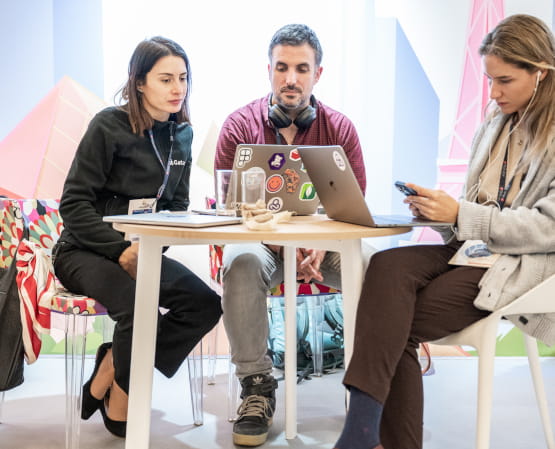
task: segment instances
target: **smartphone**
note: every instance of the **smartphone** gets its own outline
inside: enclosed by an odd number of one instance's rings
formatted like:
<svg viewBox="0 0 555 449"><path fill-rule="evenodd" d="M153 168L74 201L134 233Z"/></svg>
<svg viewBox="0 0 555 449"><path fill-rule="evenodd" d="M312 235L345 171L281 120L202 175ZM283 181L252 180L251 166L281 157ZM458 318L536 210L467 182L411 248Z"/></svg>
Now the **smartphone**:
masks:
<svg viewBox="0 0 555 449"><path fill-rule="evenodd" d="M418 194L415 190L411 188L406 186L404 182L398 181L397 180L394 184L397 189L407 196L412 195L418 195Z"/></svg>

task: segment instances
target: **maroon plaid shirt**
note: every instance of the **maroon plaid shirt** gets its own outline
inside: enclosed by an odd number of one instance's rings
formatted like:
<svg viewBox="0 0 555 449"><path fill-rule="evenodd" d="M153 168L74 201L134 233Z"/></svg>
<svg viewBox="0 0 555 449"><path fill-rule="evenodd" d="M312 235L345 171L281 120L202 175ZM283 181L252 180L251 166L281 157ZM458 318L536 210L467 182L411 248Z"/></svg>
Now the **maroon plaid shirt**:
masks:
<svg viewBox="0 0 555 449"><path fill-rule="evenodd" d="M269 96L252 102L230 114L223 124L217 143L215 161L215 169L232 169L237 144L243 143L250 144L277 144L275 128L268 119L268 104ZM366 187L366 177L362 152L357 132L352 122L344 115L332 109L317 101L317 116L313 123L306 129L299 129L293 141L293 145L338 145L342 146L349 160L350 164L364 195Z"/></svg>

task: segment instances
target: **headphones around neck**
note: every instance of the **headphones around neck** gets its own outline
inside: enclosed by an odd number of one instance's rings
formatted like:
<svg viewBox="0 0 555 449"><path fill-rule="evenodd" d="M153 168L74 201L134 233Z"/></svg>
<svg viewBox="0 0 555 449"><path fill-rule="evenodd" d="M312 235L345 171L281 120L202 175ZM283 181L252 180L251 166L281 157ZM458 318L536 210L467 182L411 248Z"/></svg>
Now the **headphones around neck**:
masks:
<svg viewBox="0 0 555 449"><path fill-rule="evenodd" d="M300 111L294 120L291 120L284 108L278 104L271 105L272 98L270 96L268 117L269 119L277 129L286 128L293 123L299 128L302 129L308 128L316 118L315 98L311 95L310 104L308 105Z"/></svg>

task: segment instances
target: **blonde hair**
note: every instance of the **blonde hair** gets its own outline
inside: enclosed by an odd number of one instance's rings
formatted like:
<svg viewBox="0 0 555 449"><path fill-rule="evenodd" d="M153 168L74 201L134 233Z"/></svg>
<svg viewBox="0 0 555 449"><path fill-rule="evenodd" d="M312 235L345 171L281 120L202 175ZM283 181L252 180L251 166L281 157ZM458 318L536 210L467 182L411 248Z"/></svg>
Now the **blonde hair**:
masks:
<svg viewBox="0 0 555 449"><path fill-rule="evenodd" d="M520 118L519 127L523 129L528 150L522 163L525 167L532 159L542 153L549 144L550 133L555 122L555 39L549 27L542 21L535 17L523 14L518 14L507 17L503 20L489 33L484 38L479 49L480 56L491 55L497 56L505 62L527 71L532 74L537 71L546 72L545 76L538 85L531 99L526 113ZM497 105L492 112L490 119L502 112Z"/></svg>

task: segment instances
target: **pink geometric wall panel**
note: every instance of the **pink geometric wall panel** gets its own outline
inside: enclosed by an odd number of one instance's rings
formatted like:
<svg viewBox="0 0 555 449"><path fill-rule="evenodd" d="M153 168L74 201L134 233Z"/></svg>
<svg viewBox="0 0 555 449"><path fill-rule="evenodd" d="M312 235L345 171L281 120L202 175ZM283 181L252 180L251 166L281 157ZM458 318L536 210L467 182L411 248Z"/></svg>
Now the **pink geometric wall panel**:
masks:
<svg viewBox="0 0 555 449"><path fill-rule="evenodd" d="M488 84L482 70L481 61L478 50L484 36L496 26L498 22L504 18L504 0L472 0L469 21L466 38L463 72L460 85L456 117L450 139L447 159L438 163L438 184L437 188L445 191L455 198L460 198L463 186L473 137L482 119L489 97ZM414 230L411 240L424 243L441 242L439 235L429 228Z"/></svg>
<svg viewBox="0 0 555 449"><path fill-rule="evenodd" d="M467 168L467 162L452 160L441 164L439 167L439 179L441 179L441 185L443 190L444 190L452 196L456 198L460 196L465 179Z"/></svg>
<svg viewBox="0 0 555 449"><path fill-rule="evenodd" d="M467 33L462 81L460 86L458 107L449 152L449 158L468 160L472 137L482 118L484 109L487 103L488 93L487 81L482 72L481 59L478 53L479 46L483 38L504 16L504 7L503 0L473 0Z"/></svg>
<svg viewBox="0 0 555 449"><path fill-rule="evenodd" d="M0 165L2 172L0 180L0 194L15 198L51 198L56 199L61 196L64 181L79 142L93 115L106 106L105 102L68 77L64 77L13 130L0 144Z"/></svg>

